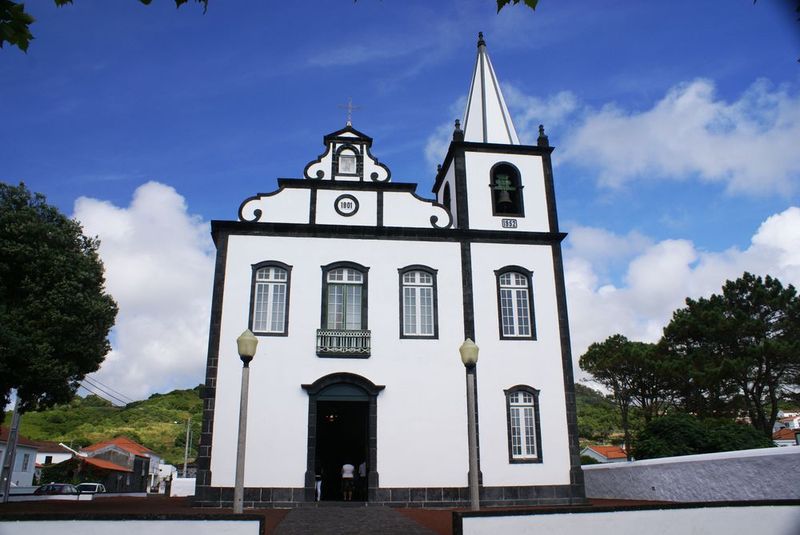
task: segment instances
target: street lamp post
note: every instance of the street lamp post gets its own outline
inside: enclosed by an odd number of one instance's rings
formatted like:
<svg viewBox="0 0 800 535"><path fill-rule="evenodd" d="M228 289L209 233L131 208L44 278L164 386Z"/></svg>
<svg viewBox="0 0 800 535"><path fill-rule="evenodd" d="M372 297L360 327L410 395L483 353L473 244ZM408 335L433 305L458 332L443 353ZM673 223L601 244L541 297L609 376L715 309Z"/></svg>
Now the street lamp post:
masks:
<svg viewBox="0 0 800 535"><path fill-rule="evenodd" d="M234 514L241 514L243 510L244 478L245 457L247 414L247 406L249 383L249 365L256 352L258 340L250 330L246 329L237 339L237 345L238 353L243 364L242 373L239 419L236 465L233 510Z"/></svg>
<svg viewBox="0 0 800 535"><path fill-rule="evenodd" d="M476 417L475 378L475 371L478 359L479 347L468 337L459 348L462 362L466 368L467 388L468 432L469 466L468 479L471 510L478 511L480 507L479 495L478 476L477 440Z"/></svg>
<svg viewBox="0 0 800 535"><path fill-rule="evenodd" d="M191 440L191 416L189 416L187 422L185 442L185 446L183 468L183 478L187 478L187 469L189 449L190 444Z"/></svg>

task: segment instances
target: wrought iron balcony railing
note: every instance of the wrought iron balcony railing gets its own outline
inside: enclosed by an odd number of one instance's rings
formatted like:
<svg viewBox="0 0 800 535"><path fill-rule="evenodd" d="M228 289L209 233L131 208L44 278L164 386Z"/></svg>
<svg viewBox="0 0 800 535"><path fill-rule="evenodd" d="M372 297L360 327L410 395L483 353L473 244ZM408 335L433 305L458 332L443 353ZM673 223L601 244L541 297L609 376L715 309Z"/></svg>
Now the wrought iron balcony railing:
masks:
<svg viewBox="0 0 800 535"><path fill-rule="evenodd" d="M367 330L339 330L317 329L317 353L319 356L342 357L358 357L365 358L370 356L371 331Z"/></svg>

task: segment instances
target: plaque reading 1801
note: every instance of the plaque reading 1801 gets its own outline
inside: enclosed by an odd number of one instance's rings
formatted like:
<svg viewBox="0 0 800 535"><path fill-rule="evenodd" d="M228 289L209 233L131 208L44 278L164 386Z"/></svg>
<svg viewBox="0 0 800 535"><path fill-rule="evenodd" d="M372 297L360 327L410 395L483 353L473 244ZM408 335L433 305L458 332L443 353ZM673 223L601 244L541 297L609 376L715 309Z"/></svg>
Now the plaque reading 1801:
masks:
<svg viewBox="0 0 800 535"><path fill-rule="evenodd" d="M352 195L348 194L344 194L337 197L334 203L334 208L338 214L347 217L354 215L359 210L359 204L357 199Z"/></svg>
<svg viewBox="0 0 800 535"><path fill-rule="evenodd" d="M501 222L503 228L517 228L517 220L515 219L502 219Z"/></svg>

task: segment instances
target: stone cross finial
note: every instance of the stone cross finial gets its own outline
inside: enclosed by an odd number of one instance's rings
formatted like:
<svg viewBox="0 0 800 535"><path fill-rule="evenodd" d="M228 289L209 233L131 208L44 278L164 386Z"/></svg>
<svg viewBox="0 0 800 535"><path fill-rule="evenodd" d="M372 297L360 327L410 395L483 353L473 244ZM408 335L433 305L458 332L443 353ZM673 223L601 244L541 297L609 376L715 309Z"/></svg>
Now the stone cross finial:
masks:
<svg viewBox="0 0 800 535"><path fill-rule="evenodd" d="M361 108L362 107L353 105L352 101L352 97L349 97L347 105L338 105L339 108L347 110L347 115L346 126L352 126L352 112Z"/></svg>

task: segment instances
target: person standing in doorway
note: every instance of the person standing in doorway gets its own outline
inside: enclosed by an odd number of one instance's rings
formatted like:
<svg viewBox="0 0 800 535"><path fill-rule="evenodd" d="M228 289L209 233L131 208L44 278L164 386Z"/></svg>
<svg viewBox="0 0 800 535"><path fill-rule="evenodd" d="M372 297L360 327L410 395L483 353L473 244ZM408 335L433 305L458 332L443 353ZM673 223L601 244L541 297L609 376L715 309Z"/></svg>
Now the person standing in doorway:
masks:
<svg viewBox="0 0 800 535"><path fill-rule="evenodd" d="M354 479L355 467L351 464L346 462L342 467L341 473L342 481L342 492L344 501L351 501L354 487Z"/></svg>

